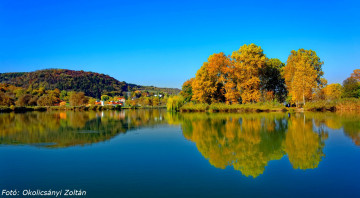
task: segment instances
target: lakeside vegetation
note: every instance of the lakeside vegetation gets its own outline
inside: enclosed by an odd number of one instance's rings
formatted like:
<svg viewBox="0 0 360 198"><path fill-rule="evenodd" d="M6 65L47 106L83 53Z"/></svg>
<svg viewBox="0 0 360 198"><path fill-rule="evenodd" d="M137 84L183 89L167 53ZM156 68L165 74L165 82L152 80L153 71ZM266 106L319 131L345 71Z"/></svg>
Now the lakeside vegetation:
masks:
<svg viewBox="0 0 360 198"><path fill-rule="evenodd" d="M4 73L0 74L0 83L8 84L28 90L36 90L40 89L49 90L53 90L58 89L62 91L67 91L84 92L85 95L90 97L100 99L101 95L120 96L126 96L128 92L132 92L138 90L144 92L164 92L170 95L179 93L180 89L170 88L160 88L152 86L144 86L123 82L125 81L120 81L108 75L93 72L79 71L64 69L47 69L31 72L24 72Z"/></svg>
<svg viewBox="0 0 360 198"><path fill-rule="evenodd" d="M30 111L59 110L107 110L125 108L161 108L166 106L168 96L179 93L180 89L166 88L159 88L152 86L142 86L121 82L107 75L90 72L78 71L59 69L49 69L47 70L41 70L33 72L9 73L0 74L0 112L8 112L13 111L17 112ZM102 105L100 100L103 101Z"/></svg>
<svg viewBox="0 0 360 198"><path fill-rule="evenodd" d="M174 96L168 100L168 110L173 111L193 112L191 111L224 112L261 111L282 111L286 110L295 111L301 111L306 110L315 111L360 110L360 69L354 70L350 77L343 81L343 84L328 84L326 79L323 77L324 73L322 67L324 63L317 55L315 51L302 49L291 51L286 63L282 63L278 58L267 58L261 47L254 44L240 46L239 50L234 51L231 55L226 55L222 52L209 56L208 61L203 64L197 72L194 78L190 79L183 84L180 96Z"/></svg>
<svg viewBox="0 0 360 198"><path fill-rule="evenodd" d="M287 109L282 105L278 103L271 103L269 102L261 103L237 104L231 104L233 105L222 103L214 103L210 104L202 103L194 103L190 102L183 105L180 109L181 112L252 112L273 111L287 111Z"/></svg>
<svg viewBox="0 0 360 198"><path fill-rule="evenodd" d="M141 86L119 81L107 75L89 72L60 69L49 69L32 72L6 73L0 74L0 112L10 112L56 110L103 110L120 109L118 102L112 102L122 100L121 108L161 108L166 106L169 111L194 112L231 112L274 111L333 111L360 110L360 69L354 70L350 77L344 80L342 84L327 84L322 67L324 63L317 55L315 51L302 49L291 51L286 63L282 63L278 58L268 58L261 47L254 44L240 46L239 50L234 51L231 55L226 55L222 52L211 55L196 73L195 77L190 79L183 83L182 90L169 88L159 88L151 86ZM99 100L103 101L101 106ZM104 107L110 105L114 107Z"/></svg>

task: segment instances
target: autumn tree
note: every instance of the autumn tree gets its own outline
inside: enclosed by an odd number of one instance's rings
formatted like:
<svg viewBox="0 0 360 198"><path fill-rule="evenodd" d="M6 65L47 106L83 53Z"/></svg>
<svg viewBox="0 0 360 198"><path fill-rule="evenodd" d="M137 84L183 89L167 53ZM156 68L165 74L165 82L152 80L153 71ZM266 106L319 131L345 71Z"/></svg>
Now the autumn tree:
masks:
<svg viewBox="0 0 360 198"><path fill-rule="evenodd" d="M10 94L8 93L0 92L0 106L8 106L13 105L15 101L14 97Z"/></svg>
<svg viewBox="0 0 360 198"><path fill-rule="evenodd" d="M70 105L74 106L78 106L86 104L88 102L88 98L85 96L84 92L73 92L70 94L69 101Z"/></svg>
<svg viewBox="0 0 360 198"><path fill-rule="evenodd" d="M201 68L197 71L196 76L192 84L193 94L192 100L197 101L203 103L211 103L211 98L214 94L215 90L214 86L215 86L213 81L211 81L211 78L208 73L207 67L208 63L206 61Z"/></svg>
<svg viewBox="0 0 360 198"><path fill-rule="evenodd" d="M254 44L247 45L245 44L237 51L233 52L231 57L234 61L234 76L237 82L237 88L240 92L242 103L257 102L260 100L260 79L259 77L260 69L264 67L266 61L266 57L261 47Z"/></svg>
<svg viewBox="0 0 360 198"><path fill-rule="evenodd" d="M226 94L225 86L227 79L227 74L226 72L228 67L231 67L232 63L229 57L227 57L224 53L220 53L211 55L208 59L198 71L194 80L193 79L192 87L193 95L192 100L197 101L204 103L223 102L225 101L225 92Z"/></svg>
<svg viewBox="0 0 360 198"><path fill-rule="evenodd" d="M286 99L287 91L285 85L285 80L282 76L281 74L283 67L284 69L285 64L280 61L278 58L267 59L265 66L260 71L261 90L264 98L271 98L271 94L276 100L282 102Z"/></svg>
<svg viewBox="0 0 360 198"><path fill-rule="evenodd" d="M53 106L55 103L55 101L53 97L49 94L46 94L42 95L42 96L38 98L37 103L38 106Z"/></svg>
<svg viewBox="0 0 360 198"><path fill-rule="evenodd" d="M328 85L323 89L324 93L326 99L329 100L339 99L341 97L342 91L342 86L340 84L336 83L337 84L330 84Z"/></svg>
<svg viewBox="0 0 360 198"><path fill-rule="evenodd" d="M25 94L23 95L22 95L17 99L16 104L18 106L26 106L30 105L29 103L32 98L33 97L29 94Z"/></svg>
<svg viewBox="0 0 360 198"><path fill-rule="evenodd" d="M360 82L360 69L355 69L351 75L351 78L353 78L359 82Z"/></svg>
<svg viewBox="0 0 360 198"><path fill-rule="evenodd" d="M323 74L322 68L323 62L321 62L315 51L309 50L300 49L297 51L293 50L289 56L287 62L286 66L284 68L284 77L288 92L291 97L292 102L295 102L298 106L301 100L305 104L306 99L311 99L312 94L314 89L318 88L323 85L325 81L321 78Z"/></svg>
<svg viewBox="0 0 360 198"><path fill-rule="evenodd" d="M159 97L155 97L153 98L152 99L152 106L159 106L160 102L160 101Z"/></svg>

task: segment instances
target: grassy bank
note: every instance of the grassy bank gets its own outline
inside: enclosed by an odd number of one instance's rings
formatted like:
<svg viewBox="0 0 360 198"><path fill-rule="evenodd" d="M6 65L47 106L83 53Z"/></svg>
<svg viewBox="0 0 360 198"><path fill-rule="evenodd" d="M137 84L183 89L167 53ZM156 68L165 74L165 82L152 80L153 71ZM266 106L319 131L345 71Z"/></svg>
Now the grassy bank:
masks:
<svg viewBox="0 0 360 198"><path fill-rule="evenodd" d="M153 109L166 108L166 106L124 106L126 107L122 107L122 109Z"/></svg>
<svg viewBox="0 0 360 198"><path fill-rule="evenodd" d="M209 104L200 104L188 103L183 105L180 109L181 112L258 112L283 111L287 111L287 110L282 104L273 102L275 103L265 103L243 104L239 104L229 105L222 103L216 103L208 105Z"/></svg>
<svg viewBox="0 0 360 198"><path fill-rule="evenodd" d="M194 103L190 102L183 105L179 108L179 112L260 112L283 111L297 112L310 111L340 111L338 112L347 111L360 111L360 99L352 98L343 99L328 101L323 100L319 101L307 102L304 108L286 108L283 104L275 102L270 102L247 104L237 104L229 105L222 103L207 104L201 103Z"/></svg>
<svg viewBox="0 0 360 198"><path fill-rule="evenodd" d="M342 99L329 101L323 100L319 101L307 102L304 108L307 111L360 111L360 99L354 98L345 98L347 99Z"/></svg>
<svg viewBox="0 0 360 198"><path fill-rule="evenodd" d="M61 110L66 111L86 111L91 110L95 111L110 110L120 110L121 108L121 106L117 107L113 106L31 106L27 107L15 106L9 106L11 107L5 106L1 106L0 108L0 112L19 112L38 111L57 111Z"/></svg>
<svg viewBox="0 0 360 198"><path fill-rule="evenodd" d="M0 106L0 112L19 112L36 111L47 111L48 107L42 107L38 106L32 107L26 107L12 106L8 107L10 106Z"/></svg>

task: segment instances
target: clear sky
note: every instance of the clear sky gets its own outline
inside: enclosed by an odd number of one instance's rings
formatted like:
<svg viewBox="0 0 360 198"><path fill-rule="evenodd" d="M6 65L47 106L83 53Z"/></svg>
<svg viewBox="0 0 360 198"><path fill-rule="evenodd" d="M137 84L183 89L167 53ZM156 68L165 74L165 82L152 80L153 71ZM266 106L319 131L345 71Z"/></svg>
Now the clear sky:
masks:
<svg viewBox="0 0 360 198"><path fill-rule="evenodd" d="M297 1L207 1L195 0L137 1L75 0L69 1L41 0L0 0L0 73L9 72L31 71L48 68L62 68L97 72L107 74L119 80L138 84L180 88L184 81L194 76L196 72L211 54L221 52L229 54L244 44L254 43L261 46L268 58L278 58L285 63L291 50L302 48L315 50L324 63L323 68L329 83L341 82L351 74L353 70L360 67L360 1L355 0Z"/></svg>

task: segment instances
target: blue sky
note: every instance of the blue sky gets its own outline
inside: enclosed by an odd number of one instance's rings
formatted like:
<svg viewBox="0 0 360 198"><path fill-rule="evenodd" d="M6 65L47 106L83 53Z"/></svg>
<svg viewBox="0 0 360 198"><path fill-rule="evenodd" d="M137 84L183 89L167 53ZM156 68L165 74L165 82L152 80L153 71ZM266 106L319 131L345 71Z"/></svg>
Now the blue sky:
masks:
<svg viewBox="0 0 360 198"><path fill-rule="evenodd" d="M360 67L360 1L255 1L189 1L185 0L173 1L102 1L78 0L71 1L39 0L0 0L0 73L9 72L31 71L48 68L61 68L99 72L112 76L119 80L144 85L153 85L163 87L180 87L184 81L194 76L196 72L211 54L221 52L229 54L244 44L254 43L261 46L268 58L278 58L285 63L291 50L302 48L315 50L324 63L325 78L331 83L340 83L351 74L353 70Z"/></svg>

